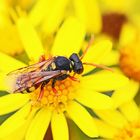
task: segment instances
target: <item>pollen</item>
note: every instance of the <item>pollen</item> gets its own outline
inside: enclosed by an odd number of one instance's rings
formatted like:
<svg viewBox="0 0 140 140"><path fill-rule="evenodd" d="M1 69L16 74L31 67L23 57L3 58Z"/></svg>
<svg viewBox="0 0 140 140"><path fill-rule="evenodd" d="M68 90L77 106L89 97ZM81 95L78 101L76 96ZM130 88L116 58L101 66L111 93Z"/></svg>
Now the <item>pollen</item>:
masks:
<svg viewBox="0 0 140 140"><path fill-rule="evenodd" d="M123 128L121 129L120 130L117 135L114 136L114 140L130 140L128 139L136 140L140 140L140 122L132 122L134 123L130 123Z"/></svg>
<svg viewBox="0 0 140 140"><path fill-rule="evenodd" d="M56 81L55 88L57 92L53 92L52 85L52 81L49 82L44 88L44 92L43 96L39 102L38 99L40 92L40 88L39 88L34 92L30 94L31 96L31 100L33 104L31 105L38 107L42 107L46 106L52 108L50 109L54 109L59 112L63 112L67 109L66 108L70 101L74 100L76 96L76 92L75 92L77 89L79 84L80 83L76 81L72 81L72 80L68 78L62 81Z"/></svg>
<svg viewBox="0 0 140 140"><path fill-rule="evenodd" d="M121 56L120 54L120 66L125 75L135 80L140 82L140 46L139 48L140 43L137 42L137 44L133 44L129 46L123 47L120 52Z"/></svg>

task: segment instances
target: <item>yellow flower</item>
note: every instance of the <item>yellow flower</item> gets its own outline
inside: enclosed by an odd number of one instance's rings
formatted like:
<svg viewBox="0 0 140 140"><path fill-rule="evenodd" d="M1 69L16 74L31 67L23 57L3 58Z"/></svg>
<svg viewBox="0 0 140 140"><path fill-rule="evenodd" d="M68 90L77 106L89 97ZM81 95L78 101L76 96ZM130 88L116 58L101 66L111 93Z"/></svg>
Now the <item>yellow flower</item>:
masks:
<svg viewBox="0 0 140 140"><path fill-rule="evenodd" d="M125 24L122 30L119 43L120 43L119 53L120 57L118 63L122 72L128 77L130 78L129 88L125 86L122 90L121 92L125 93L128 96L126 97L130 96L129 97L128 99L134 97L138 92L140 80L140 68L139 64L140 58L140 46L139 48L140 42L140 36L139 31L135 27L128 23L126 24ZM125 98L124 100L126 101Z"/></svg>
<svg viewBox="0 0 140 140"><path fill-rule="evenodd" d="M140 138L140 110L136 104L133 100L130 100L130 101L123 104L117 108L120 110L97 110L95 111L98 117L100 117L100 119L94 119L96 123L97 126L98 124L99 132L100 136L106 139L119 140L130 140L128 139L135 140L139 140Z"/></svg>
<svg viewBox="0 0 140 140"><path fill-rule="evenodd" d="M58 81L56 84L56 88L58 92L58 95L53 92L50 84L46 84L44 95L40 102L37 102L38 95L40 91L40 88L36 90L30 94L9 94L0 98L0 115L6 114L15 111L17 111L3 123L0 127L0 139L15 139L38 140L42 140L46 132L50 122L54 140L58 140L62 139L67 140L69 139L68 134L68 128L67 124L66 117L67 116L74 121L79 128L87 135L91 137L98 137L98 131L94 121L91 116L83 106L83 105L94 109L104 109L113 108L113 104L111 98L101 93L102 92L114 90L124 85L128 82L128 79L120 74L115 73L103 70L101 71L90 75L84 76L79 76L80 83L72 81L69 79L62 81ZM52 55L60 55L68 57L73 53L78 53L79 52L85 37L85 29L83 25L77 19L73 17L68 17L64 22L57 34L50 53ZM43 48L42 44L34 28L26 18L20 18L17 22L16 26L17 26L19 32L20 38L24 46L26 52L31 61L37 62L39 57L44 53L49 54ZM2 65L1 70L0 77L0 89L4 90L8 89L8 83L4 84L5 74L15 69L25 66L25 64L13 58L2 53L0 53L0 57L2 61L0 63ZM108 40L101 40L103 41L93 44L89 50L84 59L85 61L89 61L102 62L99 58L102 54L102 56L111 50L112 46L111 42ZM91 56L91 52L94 48L94 52Z"/></svg>
<svg viewBox="0 0 140 140"><path fill-rule="evenodd" d="M10 11L10 6L9 6L7 1L1 0L0 3L0 37L1 35L0 40L1 47L0 45L0 51L1 51L8 54L13 55L21 53L23 50L23 48L17 31L15 24L14 24L12 19L11 19L9 11Z"/></svg>
<svg viewBox="0 0 140 140"><path fill-rule="evenodd" d="M74 0L73 5L74 5L75 15L82 23L83 21L84 26L85 26L88 33L96 33L94 34L100 33L102 26L102 19L101 14L97 0Z"/></svg>
<svg viewBox="0 0 140 140"><path fill-rule="evenodd" d="M35 1L31 0L1 0L0 5L0 29L1 35L0 42L1 44L0 51L12 55L20 54L23 50L23 44L20 39L15 25L18 17L22 17L25 14L32 24L36 29L37 33L40 37L43 42L43 46L47 49L51 47L54 39L55 34L61 26L66 17L73 16L74 16L78 18L83 24L83 26L85 26L87 34L88 33L99 33L101 30L102 24L101 19L101 15L97 1L87 0L78 1L76 0L72 1L66 0L53 0L55 1L49 0L39 0ZM72 10L69 10L69 7L71 7ZM12 46L10 45L13 44Z"/></svg>
<svg viewBox="0 0 140 140"><path fill-rule="evenodd" d="M129 46L123 47L121 49L121 54L119 50L112 50L104 60L103 64L106 65L110 66L111 65L116 66L113 68L117 68L117 72L120 73L124 74L124 75L128 76L129 80L129 82L123 87L119 88L116 90L115 90L113 95L112 96L113 101L114 100L116 108L117 107L122 104L130 100L130 99L132 100L138 92L139 88L139 63L140 57L139 52L139 48L138 44L134 45L135 44L129 44ZM137 41L136 43L138 43ZM118 67L119 66L121 67Z"/></svg>
<svg viewBox="0 0 140 140"><path fill-rule="evenodd" d="M121 38L120 36L123 26L127 23L129 23L135 26L140 27L139 21L140 13L138 9L139 5L139 0L129 0L129 2L125 1L127 0L120 1L122 0L117 1L119 0L110 1L112 0L100 0L99 3L100 8L101 8L100 12L102 13L102 31L101 33L108 35L114 40L115 38L114 44L115 43L116 45L114 46L118 46L118 43L117 45L115 41L119 41L117 40ZM130 36L132 35L127 35Z"/></svg>
<svg viewBox="0 0 140 140"><path fill-rule="evenodd" d="M140 58L140 46L139 48L140 42L140 36L139 32L140 30L139 25L135 22L139 19L134 19L135 15L137 16L135 17L140 17L137 15L140 15L135 8L138 2L137 0L131 1L133 0L131 0L127 3L126 1L111 1L101 0L99 4L100 4L102 11L102 17L103 21L102 25L102 31L100 35L99 34L99 39L104 38L111 38L113 42L114 49L110 51L110 52L105 58L102 62L102 64L119 68L118 72L120 73L120 72L127 76L129 80L128 84L116 90L112 96L112 98L115 102L115 106L117 107L122 104L128 101L133 99L138 92L139 87L140 75L140 68L139 64ZM103 34L107 34L105 35L103 37Z"/></svg>
<svg viewBox="0 0 140 140"><path fill-rule="evenodd" d="M35 27L40 26L40 28L41 32L47 36L51 35L51 34L56 32L59 28L64 19L70 16L74 16L78 18L83 24L85 27L87 32L90 33L99 33L101 30L102 24L101 19L101 15L98 4L96 0L80 0L82 1L76 0L71 1L67 0L53 0L55 1L47 0L49 1L43 0L38 0L35 5L30 11L28 15L29 18L31 22Z"/></svg>

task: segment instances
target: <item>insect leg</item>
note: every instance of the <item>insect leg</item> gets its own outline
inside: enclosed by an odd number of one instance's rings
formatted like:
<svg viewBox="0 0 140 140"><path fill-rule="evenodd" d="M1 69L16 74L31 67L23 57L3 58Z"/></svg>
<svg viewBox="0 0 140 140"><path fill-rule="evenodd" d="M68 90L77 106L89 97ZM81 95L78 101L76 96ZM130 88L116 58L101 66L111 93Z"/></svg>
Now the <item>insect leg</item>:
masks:
<svg viewBox="0 0 140 140"><path fill-rule="evenodd" d="M52 89L54 93L57 93L57 90L55 88L56 79L54 78L52 82Z"/></svg>
<svg viewBox="0 0 140 140"><path fill-rule="evenodd" d="M75 81L79 82L81 81L77 78L73 76L69 76L71 75L67 76L73 81Z"/></svg>
<svg viewBox="0 0 140 140"><path fill-rule="evenodd" d="M42 98L44 94L44 87L46 84L46 82L43 82L41 85L40 93L38 97L37 101L41 101Z"/></svg>
<svg viewBox="0 0 140 140"><path fill-rule="evenodd" d="M41 55L39 59L39 62L42 62L46 60L45 57L45 55Z"/></svg>

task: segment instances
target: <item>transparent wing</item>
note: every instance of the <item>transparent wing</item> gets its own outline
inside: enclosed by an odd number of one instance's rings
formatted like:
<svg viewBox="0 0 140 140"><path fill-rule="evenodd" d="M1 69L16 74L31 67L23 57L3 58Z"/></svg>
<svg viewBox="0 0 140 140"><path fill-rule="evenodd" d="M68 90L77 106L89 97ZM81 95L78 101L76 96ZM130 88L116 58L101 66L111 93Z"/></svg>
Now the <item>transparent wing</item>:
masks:
<svg viewBox="0 0 140 140"><path fill-rule="evenodd" d="M48 67L50 63L51 64L54 61L55 57L52 58L48 59L44 61L31 65L24 67L18 69L11 72L7 74L6 81L7 87L8 85L9 92L13 92L17 89L19 88L21 89L20 91L24 90L32 85L31 82L34 83L40 78L42 77L40 76L42 72L40 71L42 71ZM29 82L26 82L27 81Z"/></svg>
<svg viewBox="0 0 140 140"><path fill-rule="evenodd" d="M66 71L62 70L64 71L60 70L55 70L57 71L47 71L39 72L41 71L35 72L26 73L22 74L16 78L13 77L12 80L13 80L12 85L12 89L11 87L10 92L14 92L13 93L17 92L21 92L27 89L39 84L44 81L49 80L53 78L66 73ZM9 79L8 81L10 81Z"/></svg>
<svg viewBox="0 0 140 140"><path fill-rule="evenodd" d="M52 71L42 72L35 72L24 74L19 77L18 78L16 82L17 82L16 84L16 88L14 92L21 91L25 90L26 89L34 86L35 85L39 84L44 81L49 80L52 78L53 78L61 74L60 70L56 71Z"/></svg>
<svg viewBox="0 0 140 140"><path fill-rule="evenodd" d="M24 73L28 73L38 71L40 71L48 67L48 65L52 63L54 61L55 57L53 57L51 58L46 60L38 63L35 63L35 64L20 68L9 73L6 75L13 75L18 76Z"/></svg>

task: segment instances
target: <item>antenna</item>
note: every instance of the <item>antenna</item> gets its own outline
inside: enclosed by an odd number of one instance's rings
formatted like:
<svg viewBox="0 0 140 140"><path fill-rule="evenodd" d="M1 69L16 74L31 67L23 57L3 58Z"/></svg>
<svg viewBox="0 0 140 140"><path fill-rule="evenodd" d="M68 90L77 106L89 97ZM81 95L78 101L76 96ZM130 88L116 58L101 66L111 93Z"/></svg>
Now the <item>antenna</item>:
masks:
<svg viewBox="0 0 140 140"><path fill-rule="evenodd" d="M85 62L82 64L87 65L93 66L99 68L100 68L111 71L112 73L113 71L114 70L110 68L104 65L103 65L92 63Z"/></svg>
<svg viewBox="0 0 140 140"><path fill-rule="evenodd" d="M81 61L85 55L90 47L91 47L92 42L93 44L94 39L94 35L92 35L89 42L88 43L88 44L85 50L80 58Z"/></svg>

